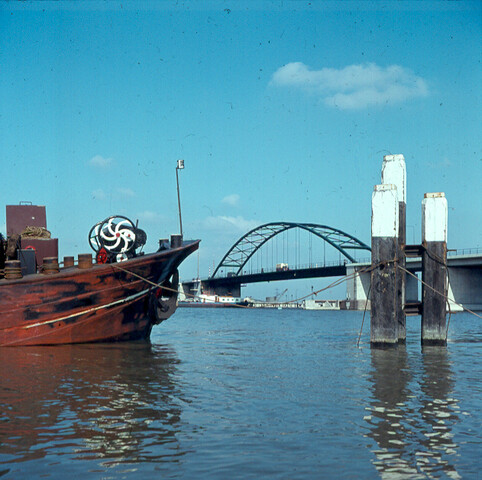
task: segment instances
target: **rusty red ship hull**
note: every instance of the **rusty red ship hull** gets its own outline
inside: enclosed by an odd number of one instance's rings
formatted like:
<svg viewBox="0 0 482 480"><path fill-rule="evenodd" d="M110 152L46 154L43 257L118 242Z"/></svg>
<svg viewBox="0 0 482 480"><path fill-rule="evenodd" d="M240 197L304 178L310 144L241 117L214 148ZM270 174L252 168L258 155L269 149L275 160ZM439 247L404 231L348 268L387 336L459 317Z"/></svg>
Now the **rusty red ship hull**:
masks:
<svg viewBox="0 0 482 480"><path fill-rule="evenodd" d="M49 275L35 274L14 280L0 280L0 346L33 345L48 345L130 340L148 338L154 324L159 323L152 311L152 297L159 294L159 285L166 285L176 275L178 267L184 259L198 248L199 241L185 241L182 246L136 257L120 263L98 264L86 269L76 267L64 268L58 273ZM178 285L172 285L176 291ZM173 313L175 307L166 317Z"/></svg>

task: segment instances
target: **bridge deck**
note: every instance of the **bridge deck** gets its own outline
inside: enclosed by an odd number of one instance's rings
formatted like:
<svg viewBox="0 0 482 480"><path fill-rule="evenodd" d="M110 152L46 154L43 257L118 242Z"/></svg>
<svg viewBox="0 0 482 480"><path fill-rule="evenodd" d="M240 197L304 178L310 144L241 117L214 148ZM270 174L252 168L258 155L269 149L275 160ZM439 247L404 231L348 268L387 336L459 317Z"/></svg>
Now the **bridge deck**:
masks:
<svg viewBox="0 0 482 480"><path fill-rule="evenodd" d="M202 282L212 287L220 284L225 285L236 285L248 283L258 283L262 282L286 280L325 277L342 276L346 275L346 264L341 265L305 268L301 269L292 269L284 271L275 271L255 273L245 274L235 276L217 277L205 279Z"/></svg>
<svg viewBox="0 0 482 480"><path fill-rule="evenodd" d="M194 280L190 282L183 282L185 290L189 292L194 291L196 286L200 281L207 290L216 291L219 289L229 291L236 291L240 292L239 287L244 284L286 280L329 277L338 277L345 276L347 272L347 268L359 270L372 264L369 262L362 262L358 263L348 264L341 263L337 265L309 267L301 268L297 269L293 268L283 271L274 271L247 273L240 275L207 278ZM473 254L449 255L447 259L448 267L453 268L478 269L482 268L482 253L477 253ZM421 271L422 263L420 258L407 258L407 269L413 273Z"/></svg>

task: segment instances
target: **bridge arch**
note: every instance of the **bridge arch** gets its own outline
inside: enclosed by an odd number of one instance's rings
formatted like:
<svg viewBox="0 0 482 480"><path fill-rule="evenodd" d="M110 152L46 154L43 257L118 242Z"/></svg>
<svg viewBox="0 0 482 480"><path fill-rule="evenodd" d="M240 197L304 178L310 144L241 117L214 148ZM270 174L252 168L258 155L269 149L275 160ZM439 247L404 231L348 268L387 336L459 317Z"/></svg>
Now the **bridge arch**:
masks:
<svg viewBox="0 0 482 480"><path fill-rule="evenodd" d="M350 249L371 251L371 248L352 235L337 229L324 225L309 223L281 222L273 222L261 225L250 231L238 240L229 250L225 255L214 271L213 278L222 268L237 268L235 275L238 275L246 264L256 252L267 242L277 235L291 229L298 228L305 230L322 239L336 249L351 262L357 261L345 250Z"/></svg>

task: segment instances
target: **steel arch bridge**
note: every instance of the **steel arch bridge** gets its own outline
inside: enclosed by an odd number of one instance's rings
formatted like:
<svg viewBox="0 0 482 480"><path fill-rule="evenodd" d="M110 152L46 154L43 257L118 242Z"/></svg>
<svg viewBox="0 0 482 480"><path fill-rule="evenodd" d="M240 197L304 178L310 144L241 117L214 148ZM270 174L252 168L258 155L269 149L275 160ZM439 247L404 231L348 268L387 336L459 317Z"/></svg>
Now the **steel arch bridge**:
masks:
<svg viewBox="0 0 482 480"><path fill-rule="evenodd" d="M245 265L258 250L267 242L277 235L291 229L297 228L305 230L320 238L335 248L353 264L357 261L346 251L347 249L372 251L370 247L353 236L342 231L325 225L306 223L282 222L272 222L257 227L247 233L236 242L225 255L214 271L212 278L223 268L236 268L235 275L239 275Z"/></svg>

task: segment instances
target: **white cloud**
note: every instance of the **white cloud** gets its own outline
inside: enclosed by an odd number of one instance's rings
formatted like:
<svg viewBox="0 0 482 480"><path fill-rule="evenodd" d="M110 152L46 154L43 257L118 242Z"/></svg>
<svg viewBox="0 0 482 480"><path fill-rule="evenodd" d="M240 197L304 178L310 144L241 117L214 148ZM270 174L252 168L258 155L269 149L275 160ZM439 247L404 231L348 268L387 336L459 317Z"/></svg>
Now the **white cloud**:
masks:
<svg viewBox="0 0 482 480"><path fill-rule="evenodd" d="M301 88L321 96L325 104L343 109L358 109L376 105L390 105L399 103L412 98L428 95L428 87L424 79L415 75L412 71L397 65L392 65L384 68L372 63L347 66L341 69L325 68L318 70L312 70L302 62L294 62L283 66L273 74L270 84L276 86Z"/></svg>
<svg viewBox="0 0 482 480"><path fill-rule="evenodd" d="M259 225L259 222L254 220L247 220L240 216L235 217L227 216L219 216L215 217L211 216L206 218L203 222L203 227L208 230L213 230L227 232L238 232L245 233L255 228Z"/></svg>
<svg viewBox="0 0 482 480"><path fill-rule="evenodd" d="M117 201L129 198L135 197L136 193L132 189L119 187L113 193L112 191L106 192L100 188L92 191L92 199L100 201L104 201L108 198L113 199Z"/></svg>
<svg viewBox="0 0 482 480"><path fill-rule="evenodd" d="M100 155L96 155L90 159L89 164L92 166L102 168L109 168L112 164L114 159L110 158L105 158Z"/></svg>
<svg viewBox="0 0 482 480"><path fill-rule="evenodd" d="M240 196L237 194L232 194L227 196L226 196L222 199L222 203L233 207L237 206L239 204Z"/></svg>
<svg viewBox="0 0 482 480"><path fill-rule="evenodd" d="M99 201L105 200L107 196L105 192L101 189L98 189L92 192L92 198L96 200L101 200Z"/></svg>
<svg viewBox="0 0 482 480"><path fill-rule="evenodd" d="M143 222L157 224L161 224L165 222L166 220L166 216L153 211L145 211L138 214L139 220Z"/></svg>
<svg viewBox="0 0 482 480"><path fill-rule="evenodd" d="M118 188L117 191L122 197L133 197L135 196L135 192L129 188Z"/></svg>

